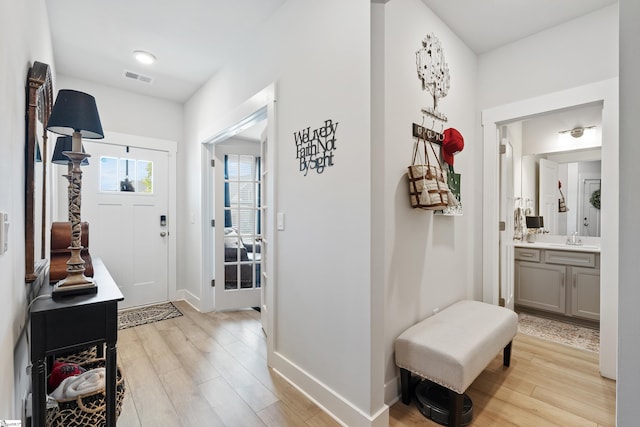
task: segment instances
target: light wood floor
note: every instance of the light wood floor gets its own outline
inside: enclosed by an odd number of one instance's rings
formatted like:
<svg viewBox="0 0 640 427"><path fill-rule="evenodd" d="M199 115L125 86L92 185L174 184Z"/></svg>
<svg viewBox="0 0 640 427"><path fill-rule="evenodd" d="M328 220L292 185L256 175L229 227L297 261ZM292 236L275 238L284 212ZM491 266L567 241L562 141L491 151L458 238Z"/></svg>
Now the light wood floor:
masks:
<svg viewBox="0 0 640 427"><path fill-rule="evenodd" d="M261 330L259 314L252 310L233 312L200 314L184 302L177 302L185 316L119 331L118 360L126 379L126 396L118 426L187 426L191 427L228 426L339 426L335 421L301 393L266 366L266 343ZM502 356L498 355L467 391L474 403L473 426L613 426L615 422L615 382L599 377L597 354L558 345L524 335L518 335L514 341L511 368L502 368ZM414 404L407 406L398 401L390 409L390 426L439 426L421 416Z"/></svg>

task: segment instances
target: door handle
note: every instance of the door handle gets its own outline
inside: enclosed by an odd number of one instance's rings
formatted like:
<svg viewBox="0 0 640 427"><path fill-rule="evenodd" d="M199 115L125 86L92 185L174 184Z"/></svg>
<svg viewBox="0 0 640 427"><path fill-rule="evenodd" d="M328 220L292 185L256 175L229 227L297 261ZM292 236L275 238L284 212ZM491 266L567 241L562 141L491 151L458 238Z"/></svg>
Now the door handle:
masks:
<svg viewBox="0 0 640 427"><path fill-rule="evenodd" d="M163 237L165 237L167 234L167 232L163 231L161 233L160 231L160 236Z"/></svg>

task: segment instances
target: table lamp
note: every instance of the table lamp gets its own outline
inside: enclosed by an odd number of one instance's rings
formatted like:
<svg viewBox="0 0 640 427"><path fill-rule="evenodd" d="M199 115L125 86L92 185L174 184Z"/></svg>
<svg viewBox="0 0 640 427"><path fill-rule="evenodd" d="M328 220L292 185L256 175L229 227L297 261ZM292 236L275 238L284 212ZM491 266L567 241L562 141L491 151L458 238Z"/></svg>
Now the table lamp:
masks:
<svg viewBox="0 0 640 427"><path fill-rule="evenodd" d="M81 256L81 180L82 176L81 165L90 155L83 152L82 145L82 138L93 139L103 139L104 135L98 113L95 98L88 94L74 90L64 89L59 91L49 119L47 125L47 130L64 136L71 137L71 151L61 151L72 162L68 177L69 181L68 203L69 217L71 225L71 238L70 247L71 255L67 263L67 277L56 284L52 293L53 298L59 297L97 292L96 282L84 275L85 263ZM63 139L62 144L67 141Z"/></svg>

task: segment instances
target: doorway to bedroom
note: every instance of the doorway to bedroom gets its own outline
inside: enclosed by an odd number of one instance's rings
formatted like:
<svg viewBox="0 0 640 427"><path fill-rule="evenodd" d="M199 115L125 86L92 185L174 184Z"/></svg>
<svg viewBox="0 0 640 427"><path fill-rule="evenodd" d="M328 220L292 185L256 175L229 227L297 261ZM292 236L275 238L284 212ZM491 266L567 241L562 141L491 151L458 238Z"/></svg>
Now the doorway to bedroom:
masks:
<svg viewBox="0 0 640 427"><path fill-rule="evenodd" d="M274 298L276 248L275 213L275 155L276 151L275 114L275 86L271 84L214 123L209 136L202 141L203 163L203 227L210 231L203 236L203 261L202 305L205 311L220 311L259 308L262 327L267 337L267 354L273 354L274 322L272 306ZM236 243L235 258L225 260L225 230L228 244ZM230 277L235 273L236 277L235 283L226 288L225 263ZM227 185L229 202L225 205L225 181ZM229 214L226 219L230 226L225 227L225 211ZM225 154L227 166L227 179L225 179ZM229 150L223 145L231 145ZM252 193L249 198L245 192Z"/></svg>

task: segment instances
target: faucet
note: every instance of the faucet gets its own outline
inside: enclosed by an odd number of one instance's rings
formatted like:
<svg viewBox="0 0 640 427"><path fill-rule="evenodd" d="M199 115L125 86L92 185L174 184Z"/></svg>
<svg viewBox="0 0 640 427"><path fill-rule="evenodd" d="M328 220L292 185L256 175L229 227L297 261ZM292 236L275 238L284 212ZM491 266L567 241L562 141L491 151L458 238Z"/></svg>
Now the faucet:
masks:
<svg viewBox="0 0 640 427"><path fill-rule="evenodd" d="M578 235L577 231L573 231L570 236L568 236L566 244L571 245L582 245L582 241L578 236Z"/></svg>

